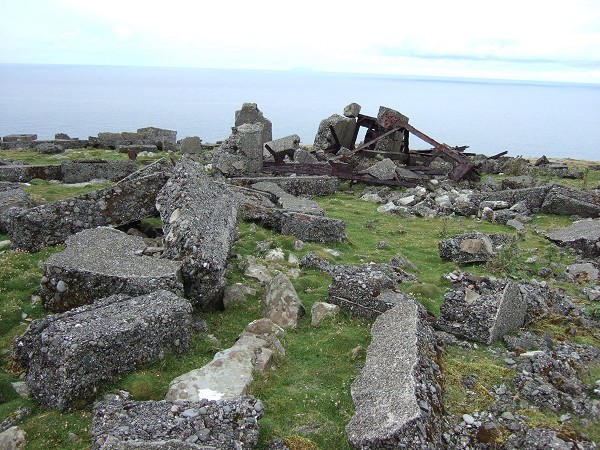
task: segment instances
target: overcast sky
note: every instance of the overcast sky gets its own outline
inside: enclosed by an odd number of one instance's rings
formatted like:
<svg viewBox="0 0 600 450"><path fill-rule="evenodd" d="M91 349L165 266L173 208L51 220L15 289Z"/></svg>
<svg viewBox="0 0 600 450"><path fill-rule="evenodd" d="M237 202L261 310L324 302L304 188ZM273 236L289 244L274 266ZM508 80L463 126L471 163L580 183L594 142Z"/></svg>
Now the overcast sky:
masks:
<svg viewBox="0 0 600 450"><path fill-rule="evenodd" d="M212 0L207 2L174 0L0 0L0 63L46 63L259 69L305 69L321 71L558 81L600 83L600 0L412 0L346 1L310 0L286 1Z"/></svg>

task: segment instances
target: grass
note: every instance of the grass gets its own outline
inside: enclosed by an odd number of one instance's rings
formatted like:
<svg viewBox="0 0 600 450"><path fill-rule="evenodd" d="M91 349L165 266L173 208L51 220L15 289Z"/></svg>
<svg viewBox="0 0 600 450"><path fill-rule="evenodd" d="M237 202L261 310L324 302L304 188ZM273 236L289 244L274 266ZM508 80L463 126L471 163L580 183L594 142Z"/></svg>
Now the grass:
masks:
<svg viewBox="0 0 600 450"><path fill-rule="evenodd" d="M538 233L570 224L572 219L562 216L536 215L520 236L512 228L465 217L444 217L432 219L408 219L375 211L379 205L357 199L364 186L354 185L332 195L315 198L327 216L345 220L348 240L328 245L305 243L299 251L294 248L295 238L281 235L253 224L241 222L238 229L239 238L233 248L227 279L228 284L240 282L255 289L257 294L223 312L210 312L201 316L215 340L199 333L193 337L189 351L182 355L166 354L162 360L121 377L112 383L100 387L99 396L119 388L128 391L135 400L158 400L163 399L171 379L209 362L215 353L232 345L247 323L262 316L263 287L256 280L243 276L244 262L252 256L274 273L276 269L289 274L296 266L286 259L292 254L299 259L311 251L335 264L383 263L400 254L415 265L404 269L418 277L419 281L400 285L401 290L412 295L432 313L438 315L443 296L451 285L441 276L459 268L455 263L440 261L438 247L440 239L465 232L508 233L515 235L516 242L500 254L494 263L465 266L461 269L480 275L529 278L541 268L552 266L556 271L573 260L573 255L549 242ZM365 350L354 360L351 352L358 347L367 348L370 340L370 321L355 318L342 312L315 329L310 326L310 313L302 319L297 329L288 331L282 340L287 354L276 358L272 368L257 376L249 391L265 404L265 415L261 421L259 448L267 448L271 439L280 438L292 449L348 449L345 428L353 413L350 386L364 361ZM29 319L41 318L45 313L40 304L30 300L37 292L42 270L40 265L50 254L62 250L60 245L33 254L8 251L0 254L0 322L0 421L21 407L31 407L32 415L20 422L28 437L28 449L82 449L90 447L91 405L67 412L46 411L15 395L10 383L17 380L7 353L13 338L23 332ZM491 387L503 383L509 385L514 374L482 344L476 351L449 346L442 362L445 376L444 405L449 412L460 414L487 408L492 400ZM326 301L330 277L315 269L302 269L299 276L291 279L307 312L316 301ZM557 338L600 346L594 331L579 327L575 337L567 332L568 324L549 318L535 324L531 329L537 333L551 332ZM70 188L35 179L27 189L37 202L52 201L79 194L99 187ZM570 431L559 424L556 414L531 409L523 412L532 423ZM258 246L258 242L270 242L270 248L282 248L286 261L266 261ZM571 428L599 440L597 422L573 422ZM464 375L476 375L472 393L467 393L463 384ZM583 285L560 283L572 295L580 296ZM159 219L146 219L141 226L149 230L161 227ZM586 377L600 379L600 368L594 367ZM6 158L23 159L16 156L5 154ZM337 257L326 250L336 250ZM387 246L377 246L383 240Z"/></svg>
<svg viewBox="0 0 600 450"><path fill-rule="evenodd" d="M44 154L31 150L2 150L2 159L21 161L33 165L48 165L59 164L63 161L94 158L109 160L127 160L129 156L125 153L120 153L116 150L88 148L82 148L78 149L68 149L61 153L55 154ZM138 158L140 163L143 161L151 161L168 156L168 152L155 152L154 156L146 156Z"/></svg>
<svg viewBox="0 0 600 450"><path fill-rule="evenodd" d="M114 182L105 181L97 184L75 185L64 184L52 181L37 179L33 179L27 184L22 187L30 196L32 203L37 205L41 204L50 203L88 193L114 185Z"/></svg>

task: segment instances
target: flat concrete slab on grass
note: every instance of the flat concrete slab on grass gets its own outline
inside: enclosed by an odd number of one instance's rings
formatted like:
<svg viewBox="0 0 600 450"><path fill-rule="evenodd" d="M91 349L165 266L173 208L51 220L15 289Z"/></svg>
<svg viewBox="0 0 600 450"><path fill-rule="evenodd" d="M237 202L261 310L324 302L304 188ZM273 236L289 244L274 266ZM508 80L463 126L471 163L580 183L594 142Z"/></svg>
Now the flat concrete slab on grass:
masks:
<svg viewBox="0 0 600 450"><path fill-rule="evenodd" d="M570 226L551 232L546 235L547 238L558 245L570 248L581 253L585 256L591 258L600 256L600 219L586 219L575 222Z"/></svg>
<svg viewBox="0 0 600 450"><path fill-rule="evenodd" d="M43 304L46 309L55 312L62 312L81 305L92 303L97 299L120 293L131 295L139 295L162 289L183 295L184 291L181 273L182 262L156 258L141 255L146 245L141 237L130 235L109 227L100 227L80 232L68 238L63 252L51 255L44 263L44 274L41 285Z"/></svg>

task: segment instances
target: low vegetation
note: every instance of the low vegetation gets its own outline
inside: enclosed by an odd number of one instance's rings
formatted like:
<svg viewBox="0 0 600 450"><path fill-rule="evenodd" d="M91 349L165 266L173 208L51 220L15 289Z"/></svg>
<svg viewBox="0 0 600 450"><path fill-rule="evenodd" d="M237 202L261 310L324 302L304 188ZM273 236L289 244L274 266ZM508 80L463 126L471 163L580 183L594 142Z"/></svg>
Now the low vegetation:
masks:
<svg viewBox="0 0 600 450"><path fill-rule="evenodd" d="M334 195L316 199L328 216L345 220L348 239L343 243L327 245L305 243L300 250L294 250L294 237L280 235L253 224L241 222L228 273L229 283L242 282L256 289L257 295L223 312L214 312L202 315L209 332L195 335L188 353L180 356L168 354L158 363L124 376L109 386L103 386L99 394L119 389L127 390L135 400L163 399L170 380L183 373L206 364L217 351L230 347L247 323L262 316L260 301L262 289L258 281L243 276L243 263L249 255L261 260L265 256L256 243L271 242L260 247L283 248L287 258L291 253L299 258L311 251L335 264L383 263L400 254L415 265L405 269L416 275L420 281L399 286L403 291L411 294L436 316L449 284L441 275L459 269L455 263L440 261L437 244L441 238L469 231L517 233L508 227L464 217L425 219L407 219L375 211L378 205L357 199L364 186L346 186ZM277 358L272 368L256 378L250 393L262 399L266 413L261 422L260 448L266 448L273 438L282 438L291 449L347 449L345 427L354 412L349 388L363 362L370 338L370 321L355 318L343 312L316 328L311 327L308 314L298 328L287 333L283 340L286 354ZM31 414L19 423L27 434L28 449L84 449L90 446L91 406L63 413L40 409L32 400L24 400L13 391L10 382L18 381L20 373L15 371L9 356L11 339L23 332L29 322L46 314L40 304L38 285L42 273L41 264L50 254L62 250L60 245L32 254L10 251L0 252L0 365L0 421L11 417L20 408L31 408ZM491 357L491 351L498 351L500 344L469 350L450 346L443 359L445 378L445 406L450 413L460 414L489 406L491 387L503 383L510 384L513 372ZM465 268L475 274L528 278L542 267L551 267L558 271L575 257L541 237L538 232L571 223L568 217L538 215L519 235L515 243L491 263ZM330 278L316 269L303 269L292 282L308 312L315 301L326 301ZM99 188L95 186L72 189L35 179L27 189L37 202L47 202ZM591 334L571 337L562 326L549 321L536 324L534 332L548 332L600 346L600 342ZM533 423L556 427L557 415L547 411L525 411ZM599 423L574 424L575 429L598 439ZM583 304L582 285L564 283L564 287ZM298 266L286 261L262 262L285 272ZM465 394L464 376L473 376L475 381L470 395ZM52 155L29 161L21 151L18 155L3 157L38 163ZM589 171L586 175L591 181L598 180L599 171ZM146 222L147 227L160 226L159 221ZM589 377L599 377L597 367Z"/></svg>

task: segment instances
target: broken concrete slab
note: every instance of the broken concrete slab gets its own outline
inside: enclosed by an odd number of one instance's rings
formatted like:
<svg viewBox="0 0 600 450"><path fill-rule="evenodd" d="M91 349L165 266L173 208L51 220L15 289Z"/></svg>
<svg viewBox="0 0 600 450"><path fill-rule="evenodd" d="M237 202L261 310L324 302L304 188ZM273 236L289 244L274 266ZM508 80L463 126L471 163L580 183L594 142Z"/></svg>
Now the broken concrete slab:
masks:
<svg viewBox="0 0 600 450"><path fill-rule="evenodd" d="M443 417L442 394L442 372L436 361L442 356L432 329L427 325L426 310L411 298L380 315L375 321L371 329L372 339L368 348L365 366L350 388L356 411L346 428L349 443L356 449L404 448L417 449L442 448Z"/></svg>
<svg viewBox="0 0 600 450"><path fill-rule="evenodd" d="M593 258L600 256L600 219L583 219L575 222L571 225L546 234L546 238L560 246L570 248L586 257Z"/></svg>
<svg viewBox="0 0 600 450"><path fill-rule="evenodd" d="M205 173L203 167L188 156L183 156L178 162L173 175L160 191L156 199L156 206L163 222L164 235L163 239L164 251L162 257L183 262L182 273L186 297L199 309L221 308L223 291L225 284L224 276L228 256L237 237L238 210L239 204L238 198L230 193L225 186L213 182Z"/></svg>
<svg viewBox="0 0 600 450"><path fill-rule="evenodd" d="M29 205L29 196L27 192L22 189L17 183L10 183L0 182L0 232L2 233L7 232L10 221L10 210L19 210L26 209Z"/></svg>
<svg viewBox="0 0 600 450"><path fill-rule="evenodd" d="M344 266L340 265L333 268L332 282L329 288L328 302L339 306L359 316L373 318L402 302L406 301L406 296L394 291L396 284L381 264L365 264L360 266Z"/></svg>
<svg viewBox="0 0 600 450"><path fill-rule="evenodd" d="M171 381L165 399L171 401L181 400L198 402L204 400L229 400L245 395L249 385L253 380L253 371L262 371L267 367L276 350L283 347L277 338L285 333L281 328L269 320L262 319L260 325L253 322L249 324L233 346L225 350L216 353L211 362L200 368L193 370L178 377Z"/></svg>
<svg viewBox="0 0 600 450"><path fill-rule="evenodd" d="M337 114L334 114L320 122L313 146L314 152L322 152L330 146L335 143L333 136L330 129L330 125L334 129L341 146L348 148L352 146L356 125L356 119L341 116Z"/></svg>
<svg viewBox="0 0 600 450"><path fill-rule="evenodd" d="M179 142L179 147L182 154L190 154L195 155L199 154L203 152L202 141L198 136L190 136L186 137Z"/></svg>
<svg viewBox="0 0 600 450"><path fill-rule="evenodd" d="M486 262L493 258L501 247L510 243L513 238L511 235L498 233L489 235L480 233L471 233L469 234L457 235L439 242L438 246L441 259L446 260L451 260L459 264L465 264L479 262Z"/></svg>
<svg viewBox="0 0 600 450"><path fill-rule="evenodd" d="M137 171L137 167L134 161L127 160L111 161L99 159L80 159L82 160L64 161L61 164L62 181L65 183L79 183L89 181L93 179L103 179L116 182Z"/></svg>
<svg viewBox="0 0 600 450"><path fill-rule="evenodd" d="M235 127L239 127L245 124L261 124L263 127L261 131L260 146L262 156L262 145L265 143L273 140L272 135L272 124L270 120L264 117L263 112L259 110L256 103L244 103L241 109L235 112Z"/></svg>
<svg viewBox="0 0 600 450"><path fill-rule="evenodd" d="M326 243L335 242L342 242L347 238L344 232L346 224L342 220L294 212L283 211L281 215L280 222L280 233L294 236L301 241Z"/></svg>
<svg viewBox="0 0 600 450"><path fill-rule="evenodd" d="M492 280L484 279L477 283L468 285L464 283L446 294L440 309L440 316L436 323L436 328L464 338L489 344L506 334L519 329L524 323L527 307L527 303L518 286L507 280Z"/></svg>
<svg viewBox="0 0 600 450"><path fill-rule="evenodd" d="M351 118L357 118L360 113L361 109L361 105L358 104L353 102L349 104L344 107L343 115L346 117Z"/></svg>
<svg viewBox="0 0 600 450"><path fill-rule="evenodd" d="M161 289L167 290L183 297L184 289L181 273L182 262L143 256L146 245L142 237L132 236L110 227L99 227L82 231L66 239L64 251L50 256L44 263L44 271L41 284L41 294L44 307L49 311L62 312L72 308L92 303L96 300L115 294L142 295Z"/></svg>
<svg viewBox="0 0 600 450"><path fill-rule="evenodd" d="M295 196L310 195L330 195L336 192L339 187L339 178L330 176L296 176L292 177L243 177L229 180L233 185L248 187L258 182L263 182L274 183L290 194Z"/></svg>
<svg viewBox="0 0 600 450"><path fill-rule="evenodd" d="M52 180L61 180L62 176L61 165L36 165L12 164L10 165L0 165L0 181L9 182L16 182L25 183L37 178L37 179Z"/></svg>
<svg viewBox="0 0 600 450"><path fill-rule="evenodd" d="M279 271L268 283L265 288L263 300L264 312L264 316L276 324L283 328L296 328L300 319L304 316L305 310L297 293L287 276Z"/></svg>
<svg viewBox="0 0 600 450"><path fill-rule="evenodd" d="M366 169L359 172L359 174L366 174L371 176L379 180L391 180L396 179L396 173L397 167L395 163L389 158L385 158Z"/></svg>
<svg viewBox="0 0 600 450"><path fill-rule="evenodd" d="M264 407L260 401L253 397L247 396L225 401L202 401L198 402L182 401L175 402L163 401L132 401L120 395L108 394L104 400L95 404L91 426L92 450L131 450L136 449L153 450L199 450L218 449L227 450L252 449L257 445L259 432L258 421L264 413Z"/></svg>
<svg viewBox="0 0 600 450"><path fill-rule="evenodd" d="M39 251L42 247L62 243L69 236L85 229L107 225L119 226L156 215L155 199L158 192L167 181L171 167L164 159L156 162L124 178L114 186L72 198L20 211L12 217L8 232L12 242L13 248L28 251Z"/></svg>
<svg viewBox="0 0 600 450"><path fill-rule="evenodd" d="M229 138L224 141L219 148L215 149L212 153L212 166L214 170L223 175L229 177L246 176L254 176L262 172L263 164L263 144L261 141L263 131L261 122L252 124L246 123L232 129L232 133Z"/></svg>
<svg viewBox="0 0 600 450"><path fill-rule="evenodd" d="M252 184L251 188L271 195L280 207L287 211L309 214L319 216L323 216L324 212L317 202L311 199L304 197L298 197L290 194L276 184L271 182L260 182Z"/></svg>
<svg viewBox="0 0 600 450"><path fill-rule="evenodd" d="M61 314L53 315L33 321L22 336L17 338L13 345L13 359L27 370L25 379L33 397L46 407L66 409L79 400L88 400L94 396L98 383L110 381L120 374L129 372L143 365L163 358L165 351L169 350L180 353L188 349L192 326L192 309L189 302L171 292L161 290L143 296L131 297L124 295L115 295Z"/></svg>
<svg viewBox="0 0 600 450"><path fill-rule="evenodd" d="M265 141L265 146L268 145L274 153L292 153L300 148L300 138L297 134L293 134L287 136L266 142Z"/></svg>
<svg viewBox="0 0 600 450"><path fill-rule="evenodd" d="M600 190L585 190L571 189L563 186L553 185L548 192L541 207L542 212L551 214L574 215L584 218L596 218L600 217Z"/></svg>

